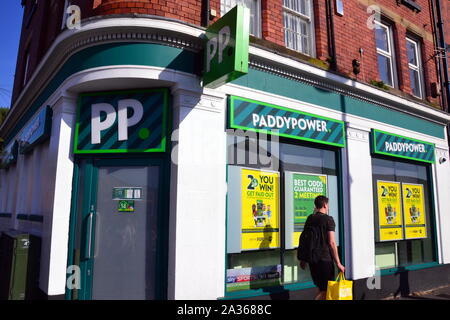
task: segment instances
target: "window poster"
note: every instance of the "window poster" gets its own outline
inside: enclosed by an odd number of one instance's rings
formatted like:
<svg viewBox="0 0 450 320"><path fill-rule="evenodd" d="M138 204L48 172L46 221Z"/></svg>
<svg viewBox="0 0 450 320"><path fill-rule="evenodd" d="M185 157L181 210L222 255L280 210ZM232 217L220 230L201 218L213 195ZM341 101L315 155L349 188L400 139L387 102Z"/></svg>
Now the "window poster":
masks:
<svg viewBox="0 0 450 320"><path fill-rule="evenodd" d="M327 196L327 175L320 175L297 173L292 173L292 180L293 212L294 234L292 239L294 248L298 247L298 243L300 235L303 230L307 217L314 212L315 205L314 201L317 196L322 195Z"/></svg>
<svg viewBox="0 0 450 320"><path fill-rule="evenodd" d="M402 183L402 193L404 213L405 235L405 239L415 239L426 238L427 236L424 200L424 189L423 185L419 184L408 184Z"/></svg>
<svg viewBox="0 0 450 320"><path fill-rule="evenodd" d="M259 170L242 169L241 174L241 201L242 227L241 250L254 250L274 248L278 248L280 244L279 230L280 226L279 205L279 173Z"/></svg>
<svg viewBox="0 0 450 320"><path fill-rule="evenodd" d="M378 180L377 185L378 214L379 222L379 241L388 241L403 240L403 223L401 201L401 188L399 182L384 181Z"/></svg>

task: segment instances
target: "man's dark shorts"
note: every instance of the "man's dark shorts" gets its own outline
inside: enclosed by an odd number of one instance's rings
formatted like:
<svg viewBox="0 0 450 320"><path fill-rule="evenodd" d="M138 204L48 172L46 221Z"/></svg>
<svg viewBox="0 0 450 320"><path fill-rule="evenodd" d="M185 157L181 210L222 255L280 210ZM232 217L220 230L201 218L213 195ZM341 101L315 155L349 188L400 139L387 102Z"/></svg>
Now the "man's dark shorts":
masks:
<svg viewBox="0 0 450 320"><path fill-rule="evenodd" d="M332 281L335 280L334 265L333 261L320 261L314 264L309 264L310 271L314 284L322 291L327 291L327 287L328 281Z"/></svg>

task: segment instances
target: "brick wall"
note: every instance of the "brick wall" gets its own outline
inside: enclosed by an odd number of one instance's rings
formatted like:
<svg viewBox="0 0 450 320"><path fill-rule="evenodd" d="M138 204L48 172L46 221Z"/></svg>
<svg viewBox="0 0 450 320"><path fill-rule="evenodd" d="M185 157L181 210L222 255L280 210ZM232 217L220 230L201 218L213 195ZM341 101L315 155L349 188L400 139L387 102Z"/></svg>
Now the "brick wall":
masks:
<svg viewBox="0 0 450 320"><path fill-rule="evenodd" d="M398 88L390 91L399 94L411 94L405 38L408 31L418 35L422 45L422 56L427 100L434 103L440 102L430 96L430 84L437 81L436 60L433 56L434 50L432 23L429 0L415 0L421 7L421 12L417 13L393 0L353 0L344 2L344 15L340 16L333 12L336 60L336 71L347 77L356 78L352 71L352 59L358 59L361 63L361 73L356 77L360 81L368 83L372 80L380 80L378 70L375 40L375 32L367 27L367 21L371 15L367 10L368 6L376 4L380 7L382 14L393 23ZM203 0L73 0L72 3L81 6L83 19L88 17L135 13L162 16L197 25L202 25ZM39 1L38 9L28 28L23 27L14 92L14 101L21 89L22 75L25 63L25 54L27 49L33 53L29 68L31 74L61 30L64 0ZM261 43L268 45L273 49L293 53L284 48L283 11L282 0L261 0L261 14L262 22ZM326 9L326 1L335 4L334 0L314 0L314 15L316 58L326 62L330 57ZM220 0L210 0L210 8L216 12L216 17L211 17L209 24L220 18ZM445 21L450 21L450 0L442 1ZM26 0L25 20L32 0ZM445 35L450 44L450 29Z"/></svg>

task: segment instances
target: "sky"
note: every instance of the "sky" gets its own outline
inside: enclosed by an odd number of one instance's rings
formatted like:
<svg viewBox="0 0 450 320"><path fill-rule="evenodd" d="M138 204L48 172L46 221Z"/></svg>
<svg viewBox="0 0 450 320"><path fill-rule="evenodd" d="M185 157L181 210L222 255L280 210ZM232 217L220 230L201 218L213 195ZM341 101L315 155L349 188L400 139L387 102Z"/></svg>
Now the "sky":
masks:
<svg viewBox="0 0 450 320"><path fill-rule="evenodd" d="M0 9L0 107L9 107L10 103L14 79L15 70L21 29L23 10L21 4L21 0L1 0Z"/></svg>

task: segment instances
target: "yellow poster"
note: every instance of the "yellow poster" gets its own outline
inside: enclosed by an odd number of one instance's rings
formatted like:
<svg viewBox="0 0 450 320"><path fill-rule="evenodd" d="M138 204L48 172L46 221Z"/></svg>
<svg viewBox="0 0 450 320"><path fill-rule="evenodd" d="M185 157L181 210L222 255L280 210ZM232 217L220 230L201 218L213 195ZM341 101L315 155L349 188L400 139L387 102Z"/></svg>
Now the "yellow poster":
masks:
<svg viewBox="0 0 450 320"><path fill-rule="evenodd" d="M379 217L379 241L386 241L403 240L403 223L401 203L401 192L400 183L396 182L382 181L378 180L377 183L377 193Z"/></svg>
<svg viewBox="0 0 450 320"><path fill-rule="evenodd" d="M242 169L241 179L242 201L242 237L241 250L255 250L273 248L278 248L280 239L279 234L279 173L276 173L258 170Z"/></svg>
<svg viewBox="0 0 450 320"><path fill-rule="evenodd" d="M406 184L402 183L402 193L404 213L405 233L405 239L414 239L425 238L427 237L426 222L425 214L424 197L424 190L423 185L419 184Z"/></svg>

